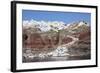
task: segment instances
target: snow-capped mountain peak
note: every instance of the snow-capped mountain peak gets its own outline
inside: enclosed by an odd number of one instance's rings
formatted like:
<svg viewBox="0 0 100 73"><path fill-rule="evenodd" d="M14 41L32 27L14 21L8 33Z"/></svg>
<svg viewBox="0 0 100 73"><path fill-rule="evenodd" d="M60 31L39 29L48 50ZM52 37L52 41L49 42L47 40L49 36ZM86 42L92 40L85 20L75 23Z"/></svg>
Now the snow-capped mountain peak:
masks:
<svg viewBox="0 0 100 73"><path fill-rule="evenodd" d="M51 30L57 31L58 33L58 30L67 29L76 29L82 26L86 26L86 27L90 25L84 21L76 22L67 24L66 26L65 23L61 21L42 21L44 20L40 21L35 20L31 19L33 20L28 21L30 20L23 21L23 27L26 28L30 28L28 27L33 28L37 28L44 32Z"/></svg>
<svg viewBox="0 0 100 73"><path fill-rule="evenodd" d="M76 29L81 26L89 26L89 24L83 21L79 21L81 22L76 22L68 24L67 25L65 28L72 29Z"/></svg>
<svg viewBox="0 0 100 73"><path fill-rule="evenodd" d="M48 31L52 29L53 30L60 30L64 28L66 26L64 24L66 23L59 21L41 21L31 20L29 21L23 21L23 26L28 28L29 27L37 27L42 31Z"/></svg>
<svg viewBox="0 0 100 73"><path fill-rule="evenodd" d="M88 23L84 22L85 21L80 21L78 25L78 26L82 26L83 25L88 26Z"/></svg>

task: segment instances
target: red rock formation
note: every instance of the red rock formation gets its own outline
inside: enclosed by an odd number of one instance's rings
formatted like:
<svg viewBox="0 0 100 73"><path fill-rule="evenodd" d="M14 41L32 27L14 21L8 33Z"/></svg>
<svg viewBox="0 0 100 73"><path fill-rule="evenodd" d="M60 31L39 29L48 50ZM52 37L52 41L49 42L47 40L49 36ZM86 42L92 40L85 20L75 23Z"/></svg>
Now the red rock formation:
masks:
<svg viewBox="0 0 100 73"><path fill-rule="evenodd" d="M58 45L59 41L59 38L57 38L58 36L57 35L53 37L50 37L50 38L47 36L41 37L41 34L35 33L30 35L29 35L27 40L23 41L24 45L24 48L36 48L40 49L45 48L53 48L53 47ZM61 43L59 44L66 44L72 41L72 38L68 37L60 37L61 39Z"/></svg>

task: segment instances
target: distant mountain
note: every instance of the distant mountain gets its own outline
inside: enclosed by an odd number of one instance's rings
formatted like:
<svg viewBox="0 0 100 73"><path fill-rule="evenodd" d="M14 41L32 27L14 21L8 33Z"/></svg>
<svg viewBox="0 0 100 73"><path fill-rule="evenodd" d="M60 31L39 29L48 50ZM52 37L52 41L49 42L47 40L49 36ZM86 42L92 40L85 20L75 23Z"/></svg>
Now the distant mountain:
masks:
<svg viewBox="0 0 100 73"><path fill-rule="evenodd" d="M55 31L59 30L64 29L65 24L64 26L65 23L64 22L52 21L54 22L48 21L41 21L31 20L29 21L23 21L23 28L31 28L29 27L34 28L38 28L42 31L45 32L51 30L55 30Z"/></svg>
<svg viewBox="0 0 100 73"><path fill-rule="evenodd" d="M90 30L90 28L89 24L83 21L78 22L72 23L67 25L65 29L68 30L70 31L68 32L75 33L82 32Z"/></svg>
<svg viewBox="0 0 100 73"><path fill-rule="evenodd" d="M73 29L71 28L76 29L81 26L89 26L89 24L84 21L78 21L80 22L75 22L67 25L67 28L70 28Z"/></svg>
<svg viewBox="0 0 100 73"><path fill-rule="evenodd" d="M81 31L85 29L87 30L89 26L89 24L83 21L77 22L76 22L69 24L65 25L65 23L60 21L61 22L57 21L51 21L53 22L47 21L41 21L31 20L29 21L23 21L23 28L25 29L29 29L29 28L33 30L33 29L37 30L38 28L39 31L46 32L52 30L52 31L56 31L66 29L70 31L71 32L76 32Z"/></svg>

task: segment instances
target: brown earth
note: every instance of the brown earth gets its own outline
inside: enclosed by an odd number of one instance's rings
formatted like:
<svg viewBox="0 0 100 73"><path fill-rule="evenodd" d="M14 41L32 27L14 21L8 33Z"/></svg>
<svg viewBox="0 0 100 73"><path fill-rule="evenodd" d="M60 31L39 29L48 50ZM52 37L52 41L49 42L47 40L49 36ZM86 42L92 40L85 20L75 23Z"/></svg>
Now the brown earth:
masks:
<svg viewBox="0 0 100 73"><path fill-rule="evenodd" d="M59 42L58 36L57 35L50 37L46 36L42 37L40 33L33 33L35 34L31 34L29 37L28 35L28 38L23 41L23 47L26 48L36 48L40 49L45 48L50 48L57 47ZM59 40L61 40L60 44L66 44L72 41L72 38L68 37L60 37L61 39Z"/></svg>

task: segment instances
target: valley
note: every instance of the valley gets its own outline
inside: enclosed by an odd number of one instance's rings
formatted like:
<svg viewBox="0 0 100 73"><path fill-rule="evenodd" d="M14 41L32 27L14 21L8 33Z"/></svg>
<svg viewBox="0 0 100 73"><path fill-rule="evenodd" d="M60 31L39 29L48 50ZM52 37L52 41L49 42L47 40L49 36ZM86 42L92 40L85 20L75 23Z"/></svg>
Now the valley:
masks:
<svg viewBox="0 0 100 73"><path fill-rule="evenodd" d="M81 21L74 23L72 23L68 25L64 25L66 24L62 22L55 22L49 23L51 22L45 22L41 21L41 25L40 22L32 21L32 23L26 26L27 23L23 23L23 47L22 51L23 57L23 62L34 62L51 61L59 61L76 60L81 60L90 59L91 54L90 50L91 51L90 47L91 45L91 32L89 24L85 23L87 22Z"/></svg>

